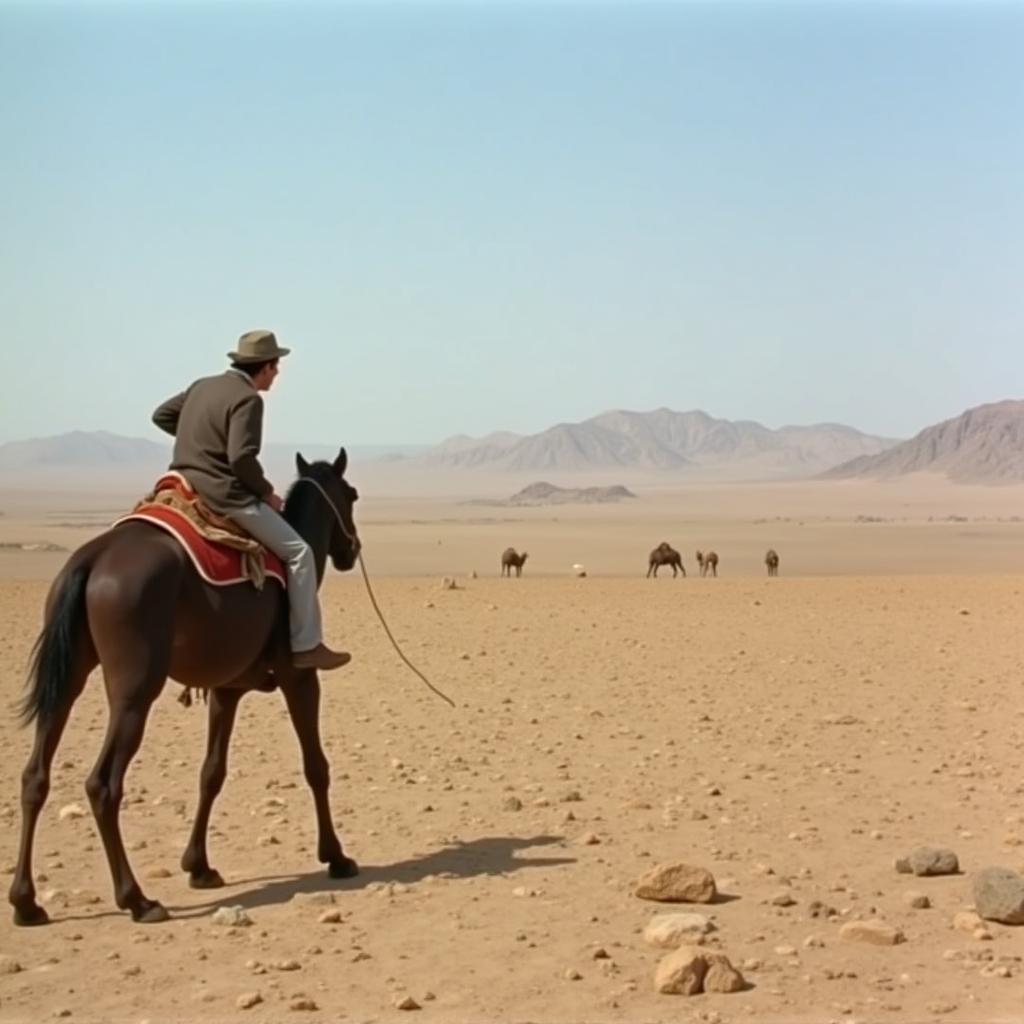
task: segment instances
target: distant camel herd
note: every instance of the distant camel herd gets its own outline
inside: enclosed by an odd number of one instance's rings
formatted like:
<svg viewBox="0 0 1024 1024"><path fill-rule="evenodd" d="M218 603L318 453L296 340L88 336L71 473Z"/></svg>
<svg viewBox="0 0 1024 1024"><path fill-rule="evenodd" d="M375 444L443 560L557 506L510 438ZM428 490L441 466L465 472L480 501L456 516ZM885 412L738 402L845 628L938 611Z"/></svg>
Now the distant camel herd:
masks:
<svg viewBox="0 0 1024 1024"><path fill-rule="evenodd" d="M674 577L681 573L686 578L686 572L680 553L666 542L662 542L649 554L647 577L656 576L659 568L663 566L671 566ZM514 568L516 577L521 576L523 566L528 556L527 552L518 553L510 546L501 555L501 576L511 576ZM709 572L713 577L717 577L719 557L712 549L706 552L699 549L695 553L701 577L707 576ZM764 560L769 577L778 576L779 556L774 549L769 549L766 553Z"/></svg>

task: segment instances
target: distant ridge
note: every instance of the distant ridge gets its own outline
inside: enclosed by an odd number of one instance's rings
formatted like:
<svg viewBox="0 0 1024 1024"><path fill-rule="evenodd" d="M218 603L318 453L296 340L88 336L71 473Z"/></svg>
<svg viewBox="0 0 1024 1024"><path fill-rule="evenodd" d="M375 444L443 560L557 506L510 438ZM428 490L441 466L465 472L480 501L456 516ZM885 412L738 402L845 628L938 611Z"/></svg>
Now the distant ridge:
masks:
<svg viewBox="0 0 1024 1024"><path fill-rule="evenodd" d="M770 478L811 476L856 456L877 454L896 443L893 439L869 435L840 424L788 426L773 430L755 422L717 419L700 410L681 412L660 408L650 412L610 411L578 423L561 423L531 436L495 433L475 441L460 434L420 456L418 461L466 469L483 468L506 472L580 472L601 468L629 468Z"/></svg>
<svg viewBox="0 0 1024 1024"><path fill-rule="evenodd" d="M562 488L546 482L538 482L529 485L510 497L506 503L510 505L538 505L576 503L608 503L636 497L624 485L597 486L582 488Z"/></svg>
<svg viewBox="0 0 1024 1024"><path fill-rule="evenodd" d="M951 480L964 483L1016 483L1024 481L1024 400L1005 400L972 408L955 417L926 428L912 438L882 453L852 459L821 474L822 479L888 478L919 472L943 473Z"/></svg>

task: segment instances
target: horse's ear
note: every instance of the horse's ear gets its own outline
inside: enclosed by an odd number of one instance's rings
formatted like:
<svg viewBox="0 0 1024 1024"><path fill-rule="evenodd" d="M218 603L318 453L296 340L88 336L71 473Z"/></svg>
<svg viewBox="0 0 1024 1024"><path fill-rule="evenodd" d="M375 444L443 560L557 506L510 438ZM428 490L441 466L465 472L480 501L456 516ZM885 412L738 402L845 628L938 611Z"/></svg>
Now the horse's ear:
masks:
<svg viewBox="0 0 1024 1024"><path fill-rule="evenodd" d="M310 469L310 465L304 458L301 453L296 452L296 464L297 470L300 476L308 475Z"/></svg>
<svg viewBox="0 0 1024 1024"><path fill-rule="evenodd" d="M335 473L339 478L343 477L347 467L347 454L345 448L340 448L339 453L333 464L333 468Z"/></svg>

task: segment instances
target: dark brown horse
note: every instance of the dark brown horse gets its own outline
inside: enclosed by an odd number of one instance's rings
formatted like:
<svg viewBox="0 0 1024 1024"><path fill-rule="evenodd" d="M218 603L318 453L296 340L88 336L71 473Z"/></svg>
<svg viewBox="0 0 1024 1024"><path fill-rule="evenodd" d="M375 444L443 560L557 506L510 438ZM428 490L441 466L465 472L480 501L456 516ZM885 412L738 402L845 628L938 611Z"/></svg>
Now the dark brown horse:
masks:
<svg viewBox="0 0 1024 1024"><path fill-rule="evenodd" d="M686 572L682 562L681 555L666 542L662 542L649 554L649 565L646 577L657 576L658 567L668 565L672 567L674 578L680 571L685 578Z"/></svg>
<svg viewBox="0 0 1024 1024"><path fill-rule="evenodd" d="M101 665L110 709L105 741L85 786L111 869L116 904L141 922L163 921L169 916L161 904L145 897L128 861L119 826L124 776L142 741L147 717L168 676L183 684L209 691L209 732L195 821L181 864L194 888L214 888L224 883L207 859L206 834L212 805L224 782L229 742L240 698L251 689L281 689L300 744L305 776L313 794L318 826L318 856L335 879L358 874L357 863L345 855L333 825L328 802L329 768L319 737L320 684L315 670L292 669L289 658L287 599L279 586L268 581L261 591L247 585L220 587L205 584L174 537L147 523L130 521L105 532L75 551L49 590L42 632L37 640L23 710L24 720L36 722L35 742L22 776L22 831L17 865L9 895L16 925L46 924L47 912L37 903L32 871L32 850L37 821L49 791L51 764L72 707L95 666ZM299 476L286 497L284 516L312 547L320 582L328 555L338 570L352 569L360 548L352 514L357 492L343 479L348 459L343 448L334 463L297 461Z"/></svg>
<svg viewBox="0 0 1024 1024"><path fill-rule="evenodd" d="M523 566L528 557L528 553L525 551L519 555L514 548L510 547L503 552L501 560L501 574L511 576L511 570L514 568L517 577L521 575Z"/></svg>
<svg viewBox="0 0 1024 1024"><path fill-rule="evenodd" d="M767 569L767 573L769 577L778 576L779 558L777 552L773 549L769 549L766 553L765 558L765 562Z"/></svg>

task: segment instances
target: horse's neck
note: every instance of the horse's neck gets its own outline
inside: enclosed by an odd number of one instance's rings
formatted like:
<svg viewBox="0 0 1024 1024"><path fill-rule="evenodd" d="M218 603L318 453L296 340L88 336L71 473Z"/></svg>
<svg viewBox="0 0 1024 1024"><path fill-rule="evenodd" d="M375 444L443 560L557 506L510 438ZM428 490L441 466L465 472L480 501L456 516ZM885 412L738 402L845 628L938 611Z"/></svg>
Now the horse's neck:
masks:
<svg viewBox="0 0 1024 1024"><path fill-rule="evenodd" d="M285 518L289 523L310 547L314 558L318 587L322 580L326 564L330 531L330 525L322 516L314 515L308 498L301 505L293 494L288 506L285 510Z"/></svg>

